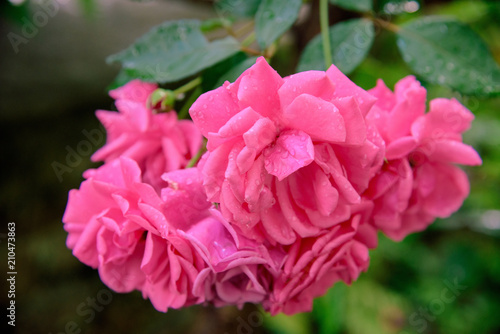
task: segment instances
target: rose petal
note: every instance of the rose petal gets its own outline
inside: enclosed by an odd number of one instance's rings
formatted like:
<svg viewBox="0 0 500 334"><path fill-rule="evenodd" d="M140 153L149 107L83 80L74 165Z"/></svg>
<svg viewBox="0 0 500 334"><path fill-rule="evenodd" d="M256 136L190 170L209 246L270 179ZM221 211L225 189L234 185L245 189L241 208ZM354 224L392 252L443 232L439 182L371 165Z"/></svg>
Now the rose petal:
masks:
<svg viewBox="0 0 500 334"><path fill-rule="evenodd" d="M305 71L286 77L284 83L280 88L278 92L282 108L286 108L297 97L302 94L308 94L322 99L326 101L331 101L334 90L334 85L324 71Z"/></svg>
<svg viewBox="0 0 500 334"><path fill-rule="evenodd" d="M354 96L358 103L360 109L363 116L365 116L376 101L377 99L369 93L355 84L350 80L335 66L331 65L329 69L326 71L327 75L335 86L334 97L345 97Z"/></svg>
<svg viewBox="0 0 500 334"><path fill-rule="evenodd" d="M269 174L276 176L280 181L297 170L310 164L314 159L314 147L310 137L304 132L297 130L290 130L281 133L280 137L278 138L274 147L269 147L264 150L265 162L265 167Z"/></svg>
<svg viewBox="0 0 500 334"><path fill-rule="evenodd" d="M430 160L447 163L455 163L473 166L476 165L481 165L482 161L480 157L473 147L454 140L436 140L434 143L432 152L430 152L428 156Z"/></svg>
<svg viewBox="0 0 500 334"><path fill-rule="evenodd" d="M416 148L417 142L415 138L411 136L402 137L397 139L393 141L387 146L386 151L386 159L391 160L403 158L407 156L410 152Z"/></svg>
<svg viewBox="0 0 500 334"><path fill-rule="evenodd" d="M189 111L191 117L194 123L205 137L207 136L209 132L218 132L221 127L232 117L238 113L242 108L240 108L226 87L223 86L203 94L194 102Z"/></svg>
<svg viewBox="0 0 500 334"><path fill-rule="evenodd" d="M308 134L314 140L334 142L344 142L346 138L346 130L344 120L339 111L333 104L311 95L307 94L303 94L295 98L284 110L283 117L287 126L291 128L301 130Z"/></svg>
<svg viewBox="0 0 500 334"><path fill-rule="evenodd" d="M248 69L240 76L237 97L240 104L240 108L251 107L262 116L277 119L280 103L278 93L279 88L283 85L284 82L280 75L268 64L264 57L259 57L254 65Z"/></svg>

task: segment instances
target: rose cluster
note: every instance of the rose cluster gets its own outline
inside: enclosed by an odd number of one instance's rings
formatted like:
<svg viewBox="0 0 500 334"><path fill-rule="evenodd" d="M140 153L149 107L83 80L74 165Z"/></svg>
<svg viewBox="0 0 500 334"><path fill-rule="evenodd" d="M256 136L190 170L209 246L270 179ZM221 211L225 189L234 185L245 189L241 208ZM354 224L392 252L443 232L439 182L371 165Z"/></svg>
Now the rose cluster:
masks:
<svg viewBox="0 0 500 334"><path fill-rule="evenodd" d="M474 115L454 99L433 99L426 113L426 91L414 77L406 77L397 83L393 92L381 81L368 92L354 84L334 66L326 71L307 71L283 78L260 58L235 81L201 95L189 110L192 120L178 120L176 112L158 112L148 102L157 85L135 80L111 92L119 112L98 111L97 115L107 130L107 144L93 155L93 161L104 161L103 166L84 172L85 179L78 190L71 190L63 221L68 234L67 245L80 261L98 270L103 282L117 292L140 290L160 312L204 302L218 306L260 302L268 312L292 314L311 310L313 300L339 281L350 284L369 266L369 249L377 247L377 232L381 231L397 241L411 233L425 229L437 217L447 217L458 209L470 191L466 174L454 164L477 165L482 161L473 148L463 143L461 134L469 128ZM206 149L197 163L196 158Z"/></svg>

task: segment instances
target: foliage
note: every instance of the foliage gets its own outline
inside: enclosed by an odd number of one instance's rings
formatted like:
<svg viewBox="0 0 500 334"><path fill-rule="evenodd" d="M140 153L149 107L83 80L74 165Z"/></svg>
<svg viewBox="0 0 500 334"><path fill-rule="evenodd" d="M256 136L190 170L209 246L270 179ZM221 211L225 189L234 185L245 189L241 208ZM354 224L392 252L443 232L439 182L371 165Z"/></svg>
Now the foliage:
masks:
<svg viewBox="0 0 500 334"><path fill-rule="evenodd" d="M331 2L346 9L365 13L365 18L343 21L331 26L327 32L331 46L324 46L320 34L309 42L300 58L297 70L325 70L324 48L328 49L334 63L346 74L351 73L367 56L375 38L375 27L389 30L396 34L396 41L403 59L418 76L427 81L448 86L463 94L492 96L500 94L500 68L493 58L487 46L470 27L451 16L423 16L398 25L384 19L381 12L373 13L371 1L352 1L332 0ZM248 1L224 0L216 3L216 10L228 19L212 19L202 22L195 20L182 20L166 22L154 28L123 51L108 58L110 62L119 61L123 67L122 76L163 83L178 81L207 69L241 50L252 56L261 54L271 59L276 50L275 41L288 30L297 19L301 5L301 0L287 1L276 0ZM239 36L231 30L236 21L232 17L255 17L255 31ZM226 29L231 36L214 40L209 42L202 34L221 28ZM256 38L260 51L247 48ZM233 73L240 73L242 64L238 63L240 67ZM248 67L252 62L248 61L243 64Z"/></svg>
<svg viewBox="0 0 500 334"><path fill-rule="evenodd" d="M452 18L427 16L410 22L397 31L398 38L397 43L405 61L414 71L432 83L445 84L456 89L462 93L476 95L486 95L500 92L500 68L491 55L486 45L472 29Z"/></svg>
<svg viewBox="0 0 500 334"><path fill-rule="evenodd" d="M139 39L135 43L125 50L108 58L108 62L120 61L126 74L131 77L162 83L174 82L194 74L231 56L239 51L238 43L234 38L228 37L210 42L203 35L200 28L200 22L196 20L181 20L177 21L167 22L156 27Z"/></svg>
<svg viewBox="0 0 500 334"><path fill-rule="evenodd" d="M341 22L330 27L329 32L333 63L345 74L349 74L363 61L372 45L374 37L374 29L373 22L367 19L352 19ZM320 34L312 39L303 52L298 65L297 71L314 70L326 70L325 61L323 53L323 45Z"/></svg>
<svg viewBox="0 0 500 334"><path fill-rule="evenodd" d="M496 274L499 269L486 270L488 261L495 262L491 256L481 260L479 254L487 254L489 249L499 253L493 239L485 239L480 235L474 235L471 243L466 242L466 232L457 230L465 216L479 218L480 209L496 205L491 198L499 199L498 194L492 195L494 186L476 180L481 186L473 187L472 195L461 214L446 221L436 223L430 231L410 237L399 245L382 237L378 250L372 252L372 265L368 273L349 289L338 283L323 297L315 301L313 313L290 317L265 318L265 325L271 333L307 333L313 325L319 333L395 333L402 330L406 332L469 332L479 328L479 332L488 332L499 326L498 320L482 321L481 313L492 319L500 307L500 303L487 295L477 298L471 289L466 289L453 303L445 304L443 312L429 320L422 317L418 310L434 302L448 282L458 279L467 287L498 280ZM429 94L456 96L474 112L479 112L479 106L485 105L481 97L500 95L500 69L487 45L475 30L483 20L492 20L495 12L488 5L481 2L456 3L429 9L441 15L422 15L420 2L413 1L410 7L404 7L410 2L377 2L377 7L369 0L348 1L330 0L331 4L350 11L358 12L360 16L332 24L326 32L331 46L324 46L322 35L318 34L308 42L298 59L297 71L326 69L325 52L330 53L332 61L346 74L353 73L353 80L364 88L372 88L377 78L382 77L390 86L411 70L429 89ZM215 3L215 10L223 17L232 18L229 25L213 27L225 29L232 37L231 48L238 39L240 53L214 53L213 58L223 61L218 64L207 62L189 71L179 71L178 81L201 71L205 91L221 85L225 80L233 81L261 55L273 61L273 57L280 57L280 48L286 48L288 43L281 38L299 16L300 1L252 1L222 0ZM494 130L483 131L478 128L499 126L496 121L476 124L477 128L472 133L473 145L486 151L492 149L485 134ZM189 46L187 42L179 39L174 28L167 33L159 30L157 38L163 40L174 40L179 43L167 45L175 55ZM233 29L233 24L253 18L254 31L245 30L240 36ZM148 51L148 41L143 39L128 49L145 47L141 55L146 60L158 53ZM492 169L472 172L472 179L500 175ZM484 156L486 169L489 159L500 163L497 149ZM143 73L141 78L166 83L153 75ZM126 70L130 66L120 54L111 59L120 60ZM171 60L155 58L159 67ZM456 11L467 6L482 11ZM479 225L468 222L469 226L480 229ZM486 262L484 267L477 265L481 261ZM452 232L447 229L455 224ZM440 266L443 261L449 265Z"/></svg>
<svg viewBox="0 0 500 334"><path fill-rule="evenodd" d="M500 3L492 1L374 1L361 0L355 1L331 0L329 35L333 62L363 88L372 88L377 78L383 78L390 88L402 76L413 74L426 86L430 99L438 96L455 97L476 114L476 121L464 140L476 148L484 159L482 168L466 170L471 180L471 195L460 211L449 219L437 221L427 232L414 235L398 244L382 237L378 249L372 252L370 270L349 288L338 283L323 297L316 300L313 312L292 317L265 317L263 327L252 328L254 333L494 333L499 331L500 251L498 219L500 207L500 146L499 92L498 61L500 57ZM217 321L233 322L233 329L238 327L237 317L247 318L248 306L240 313L232 308L218 310L196 307L181 311L173 310L164 315L154 311L149 302L141 300L140 294L114 294L114 302L96 316L96 321L88 324L75 313L75 307L104 287L92 270L81 266L65 247L60 221L67 190L81 183L81 172L90 167L88 160L78 166L63 184L52 185L50 164L53 159L65 159L65 144L75 148L81 137L82 128L97 128L97 123L85 105L84 110L23 125L2 124L2 132L13 141L6 146L4 155L14 160L2 188L2 201L9 209L7 215L26 222L34 220L22 241L26 247L18 262L25 263L18 298L20 309L29 321L18 325L27 332L60 329L71 319L76 319L84 332L134 332L157 333L159 328L178 333L211 331L200 326ZM194 76L200 75L202 83L192 94L177 102L179 109L188 108L194 97L219 85L225 80L233 80L254 62L256 56L265 55L283 75L306 69L324 69L321 37L309 36L305 50L298 47L297 27L305 27L300 22L285 33L293 38L268 37L271 41L261 50L256 38L255 18L262 0L220 0L215 3L213 19L204 21L170 21L159 27L186 26L189 32L170 29L155 28L129 48L110 58L122 63L123 68L115 85L120 85L137 75L144 79L167 83L168 88L175 89ZM411 319L414 313L438 299L446 281L458 278L467 288L438 315L422 324L421 317ZM25 6L14 9L2 4L12 18L20 22L27 12ZM363 27L362 35L339 29L350 24ZM358 50L355 42L368 36L371 25L374 32ZM26 174L38 184L36 188L26 186ZM420 6L417 11L405 11L408 2ZM442 57L447 53L453 60L453 68ZM319 23L306 21L317 28L313 33L319 33ZM36 143L26 142L22 138L36 138ZM34 155L18 154L33 149ZM62 132L45 130L54 128L66 129ZM43 151L39 145L51 148ZM227 33L229 39L219 37Z"/></svg>

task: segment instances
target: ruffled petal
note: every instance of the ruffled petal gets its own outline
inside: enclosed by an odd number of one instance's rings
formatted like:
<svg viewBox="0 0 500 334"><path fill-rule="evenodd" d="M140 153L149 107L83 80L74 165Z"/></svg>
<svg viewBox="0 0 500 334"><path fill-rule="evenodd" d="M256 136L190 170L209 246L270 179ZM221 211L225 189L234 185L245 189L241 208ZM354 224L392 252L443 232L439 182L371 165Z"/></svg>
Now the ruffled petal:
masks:
<svg viewBox="0 0 500 334"><path fill-rule="evenodd" d="M302 94L293 100L284 110L283 116L285 124L289 127L295 129L300 130L306 133L314 140L333 142L344 142L346 138L346 129L344 120L338 109L331 103L314 96L307 94Z"/></svg>
<svg viewBox="0 0 500 334"><path fill-rule="evenodd" d="M189 111L191 117L194 123L205 137L207 136L209 132L218 132L221 127L232 117L242 110L226 87L223 86L203 94L194 102Z"/></svg>
<svg viewBox="0 0 500 334"><path fill-rule="evenodd" d="M344 97L354 96L358 103L360 109L363 116L367 116L366 115L377 99L372 95L366 91L355 84L350 80L335 66L331 65L329 69L325 72L335 86L334 96L339 98Z"/></svg>
<svg viewBox="0 0 500 334"><path fill-rule="evenodd" d="M417 120L412 126L412 134L419 140L423 140L424 138L441 139L448 139L461 141L461 133L465 132L469 128L471 123L474 118L473 114L455 99L436 98L430 102L430 109L428 113Z"/></svg>
<svg viewBox="0 0 500 334"><path fill-rule="evenodd" d="M322 99L326 101L331 101L334 90L334 85L324 71L307 71L294 74L285 78L285 82L280 88L278 92L282 108L286 108L297 97L303 94L311 95Z"/></svg>
<svg viewBox="0 0 500 334"><path fill-rule="evenodd" d="M436 140L435 142L431 142L431 147L428 156L430 160L438 162L451 163L455 163L473 166L482 164L482 161L480 157L473 147L454 140Z"/></svg>
<svg viewBox="0 0 500 334"><path fill-rule="evenodd" d="M268 64L264 57L259 57L254 65L248 69L240 76L237 96L239 101L240 108L245 108L249 106L261 115L273 119L277 119L280 106L278 91L284 82L280 75Z"/></svg>
<svg viewBox="0 0 500 334"><path fill-rule="evenodd" d="M297 170L310 164L314 159L314 148L310 137L304 132L296 130L289 130L282 133L273 147L266 148L264 152L265 162L265 167L269 174L276 176L280 181Z"/></svg>
<svg viewBox="0 0 500 334"><path fill-rule="evenodd" d="M386 149L386 153L385 157L389 160L399 159L408 156L417 146L417 142L415 138L411 136L406 136L397 139L393 141L388 145Z"/></svg>

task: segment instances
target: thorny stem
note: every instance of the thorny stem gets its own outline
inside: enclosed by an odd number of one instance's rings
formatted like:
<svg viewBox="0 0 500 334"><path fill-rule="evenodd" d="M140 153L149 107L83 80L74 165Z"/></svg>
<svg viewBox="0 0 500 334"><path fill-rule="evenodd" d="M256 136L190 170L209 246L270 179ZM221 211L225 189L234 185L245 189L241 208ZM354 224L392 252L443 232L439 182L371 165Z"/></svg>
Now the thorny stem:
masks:
<svg viewBox="0 0 500 334"><path fill-rule="evenodd" d="M320 0L320 22L322 39L323 47L323 51L325 62L325 68L328 69L332 64L331 50L329 34L329 29L328 6L328 0Z"/></svg>

